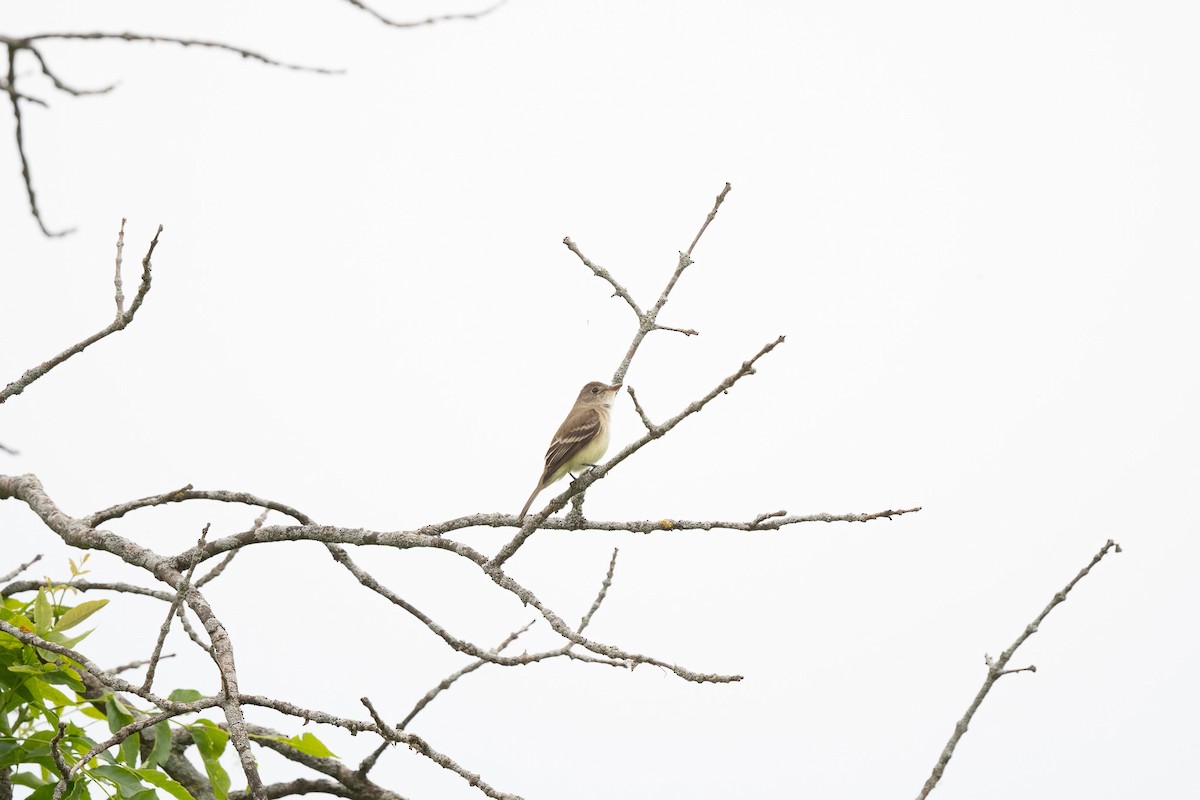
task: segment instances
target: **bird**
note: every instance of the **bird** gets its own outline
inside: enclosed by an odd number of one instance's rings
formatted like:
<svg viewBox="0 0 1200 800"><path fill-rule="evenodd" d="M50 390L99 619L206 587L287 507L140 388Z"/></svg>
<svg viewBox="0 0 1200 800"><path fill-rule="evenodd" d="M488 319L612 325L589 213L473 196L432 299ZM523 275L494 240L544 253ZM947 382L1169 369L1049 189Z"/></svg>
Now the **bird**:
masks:
<svg viewBox="0 0 1200 800"><path fill-rule="evenodd" d="M623 384L609 385L603 382L591 381L583 387L569 413L554 435L545 456L545 467L534 489L517 518L518 523L522 522L534 500L540 492L569 473L574 472L585 466L595 466L607 450L610 438L610 413L616 394Z"/></svg>

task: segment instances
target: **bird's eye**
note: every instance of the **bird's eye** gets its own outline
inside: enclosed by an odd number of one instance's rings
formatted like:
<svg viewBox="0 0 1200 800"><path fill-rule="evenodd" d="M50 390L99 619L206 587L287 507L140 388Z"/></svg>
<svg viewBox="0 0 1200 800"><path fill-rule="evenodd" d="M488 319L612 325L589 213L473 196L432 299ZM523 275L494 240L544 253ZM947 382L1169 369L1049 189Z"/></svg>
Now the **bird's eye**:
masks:
<svg viewBox="0 0 1200 800"><path fill-rule="evenodd" d="M594 394L598 393L598 388L594 387L592 387L591 392Z"/></svg>

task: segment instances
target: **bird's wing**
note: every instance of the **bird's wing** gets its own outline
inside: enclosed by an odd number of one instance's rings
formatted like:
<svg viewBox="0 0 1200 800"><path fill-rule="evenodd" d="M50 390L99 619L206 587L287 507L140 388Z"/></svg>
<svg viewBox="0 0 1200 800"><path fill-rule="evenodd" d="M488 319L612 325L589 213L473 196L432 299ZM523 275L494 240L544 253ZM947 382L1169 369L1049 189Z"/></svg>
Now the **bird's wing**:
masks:
<svg viewBox="0 0 1200 800"><path fill-rule="evenodd" d="M601 416L595 408L586 408L569 415L555 435L545 457L545 468L542 478L542 487L561 468L573 458L596 437L601 427Z"/></svg>

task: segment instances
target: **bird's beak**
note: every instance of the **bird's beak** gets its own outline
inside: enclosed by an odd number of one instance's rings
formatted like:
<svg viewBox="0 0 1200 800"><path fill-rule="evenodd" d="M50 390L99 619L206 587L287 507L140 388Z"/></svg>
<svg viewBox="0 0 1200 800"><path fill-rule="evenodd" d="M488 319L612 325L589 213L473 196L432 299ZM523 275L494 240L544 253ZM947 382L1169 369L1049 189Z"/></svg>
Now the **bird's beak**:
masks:
<svg viewBox="0 0 1200 800"><path fill-rule="evenodd" d="M616 384L608 387L608 391L614 393L618 392L622 388L623 384Z"/></svg>

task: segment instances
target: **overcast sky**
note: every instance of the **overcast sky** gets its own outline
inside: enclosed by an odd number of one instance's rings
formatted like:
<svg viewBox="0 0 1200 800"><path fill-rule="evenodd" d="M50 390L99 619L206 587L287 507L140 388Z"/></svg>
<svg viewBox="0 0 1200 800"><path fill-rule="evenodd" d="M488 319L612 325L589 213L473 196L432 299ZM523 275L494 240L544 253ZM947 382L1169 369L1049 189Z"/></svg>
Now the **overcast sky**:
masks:
<svg viewBox="0 0 1200 800"><path fill-rule="evenodd" d="M0 381L6 382L111 320L113 242L125 216L127 295L155 226L164 224L148 300L130 329L93 347L0 408L0 473L33 472L72 515L185 485L246 491L288 503L324 523L396 531L475 512L517 512L538 474L548 440L585 381L611 378L636 328L630 311L561 244L566 235L650 306L727 180L734 186L659 320L701 335L652 334L627 376L652 419L669 418L781 333L788 340L731 391L590 489L586 509L591 519L748 519L767 511L851 513L922 506L921 513L867 524L806 524L775 533L539 533L505 568L572 623L589 608L615 546L620 550L613 589L590 630L594 638L700 671L744 674L736 685L692 685L651 666L627 672L572 662L478 670L428 707L410 728L500 789L530 798L914 797L985 676L984 653L998 655L1110 537L1123 546L1084 580L1013 661L1039 670L1002 678L963 737L936 797L1195 797L1200 543L1192 504L1200 481L1197 361L1200 7L1184 3L690 3L512 1L485 19L409 30L387 29L346 3L6 3L0 33L123 30L224 41L292 62L347 70L330 77L269 68L224 53L121 43L47 43L50 68L78 87L120 83L109 96L74 99L53 91L27 57L18 62L24 90L51 103L25 109L26 136L40 206L50 228L79 227L71 237L47 241L30 218L11 132L0 137ZM362 589L315 544L278 544L244 551L207 593L234 638L243 689L362 719L364 694L391 720L463 662L417 622ZM535 616L474 569L444 554L362 548L359 562L458 636L490 647ZM110 526L165 554L189 547L206 521L222 536L246 528L254 510L198 504L144 512ZM162 613L160 604L117 598L86 645L93 659L113 665L149 655ZM0 573L42 552L36 573L64 577L68 555L18 502L0 503ZM462 780L407 751L390 750L373 775L408 798L478 798ZM156 686L216 690L215 673L174 634ZM612 453L643 432L626 394L618 398ZM352 764L376 742L314 730ZM415 18L473 5L379 3L380 11ZM483 528L457 538L492 553L513 531ZM148 580L97 554L89 578ZM542 621L517 644L532 650L556 641ZM261 754L267 779L293 774L273 753ZM295 731L293 721L252 711L250 720Z"/></svg>

